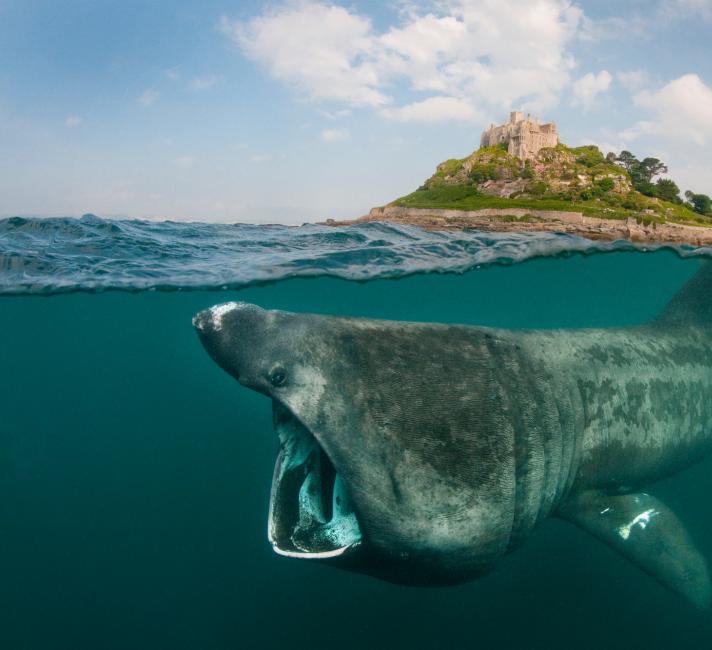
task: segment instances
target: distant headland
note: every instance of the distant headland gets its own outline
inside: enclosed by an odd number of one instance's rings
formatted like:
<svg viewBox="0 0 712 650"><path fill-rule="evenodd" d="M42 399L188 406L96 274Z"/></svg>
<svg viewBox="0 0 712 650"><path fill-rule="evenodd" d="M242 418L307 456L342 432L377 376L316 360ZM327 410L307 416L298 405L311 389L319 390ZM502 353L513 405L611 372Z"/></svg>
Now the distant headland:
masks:
<svg viewBox="0 0 712 650"><path fill-rule="evenodd" d="M470 228L487 231L554 231L571 233L594 239L629 239L633 241L683 243L712 246L712 198L689 190L683 195L674 180L665 177L667 166L657 158L639 159L629 151L604 155L596 146L569 147L560 142L555 122L546 123L516 110L505 124L489 126L481 135L480 148L465 158L448 160L438 165L434 174L417 190L382 207L373 208L368 215L352 221L326 221L328 225L339 226L364 221L390 221L415 225L433 230Z"/></svg>

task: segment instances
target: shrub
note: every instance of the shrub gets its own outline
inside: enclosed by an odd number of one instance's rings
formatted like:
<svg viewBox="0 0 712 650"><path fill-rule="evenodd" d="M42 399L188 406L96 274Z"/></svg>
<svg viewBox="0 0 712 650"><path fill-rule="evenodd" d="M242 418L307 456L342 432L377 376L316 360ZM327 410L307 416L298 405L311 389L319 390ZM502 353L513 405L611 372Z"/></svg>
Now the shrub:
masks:
<svg viewBox="0 0 712 650"><path fill-rule="evenodd" d="M528 185L527 189L528 193L533 195L538 196L544 195L547 191L548 187L546 183L542 181L537 181Z"/></svg>
<svg viewBox="0 0 712 650"><path fill-rule="evenodd" d="M576 157L576 162L587 167L593 167L605 161L605 158L596 145L590 145L571 149L571 151Z"/></svg>
<svg viewBox="0 0 712 650"><path fill-rule="evenodd" d="M456 203L467 199L473 197L481 196L480 192L475 188L471 186L455 185L441 185L443 186L430 187L423 190L419 190L412 194L399 200L400 204L408 205L410 203L416 205L447 203Z"/></svg>
<svg viewBox="0 0 712 650"><path fill-rule="evenodd" d="M607 177L597 181L596 185L601 191L603 193L609 192L615 188L615 181L611 178Z"/></svg>
<svg viewBox="0 0 712 650"><path fill-rule="evenodd" d="M486 163L473 166L469 173L469 177L473 182L478 183L484 182L488 180L498 180L502 177L500 171L495 163Z"/></svg>
<svg viewBox="0 0 712 650"><path fill-rule="evenodd" d="M622 207L623 203L623 199L620 195L613 193L608 193L602 197L606 204L615 207Z"/></svg>
<svg viewBox="0 0 712 650"><path fill-rule="evenodd" d="M641 211L645 209L646 205L645 201L641 196L634 192L630 192L623 200L623 207L627 209L637 211Z"/></svg>
<svg viewBox="0 0 712 650"><path fill-rule="evenodd" d="M657 197L657 191L656 187L652 182L645 180L641 180L634 186L640 193L650 197Z"/></svg>

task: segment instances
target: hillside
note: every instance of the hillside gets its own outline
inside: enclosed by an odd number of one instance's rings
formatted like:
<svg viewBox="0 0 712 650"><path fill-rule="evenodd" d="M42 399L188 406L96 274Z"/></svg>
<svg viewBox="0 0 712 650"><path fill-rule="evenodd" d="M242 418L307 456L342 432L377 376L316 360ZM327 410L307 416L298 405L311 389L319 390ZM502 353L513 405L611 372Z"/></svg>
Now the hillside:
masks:
<svg viewBox="0 0 712 650"><path fill-rule="evenodd" d="M541 149L533 161L524 162L508 153L504 146L481 148L466 158L449 160L438 165L435 173L416 191L392 202L389 206L409 208L474 211L486 209L552 211L577 212L588 217L623 220L633 218L639 223L649 225L673 223L712 227L712 218L697 213L684 204L670 202L647 196L635 190L630 176L624 168L605 158L596 146L571 148L561 144L554 148Z"/></svg>

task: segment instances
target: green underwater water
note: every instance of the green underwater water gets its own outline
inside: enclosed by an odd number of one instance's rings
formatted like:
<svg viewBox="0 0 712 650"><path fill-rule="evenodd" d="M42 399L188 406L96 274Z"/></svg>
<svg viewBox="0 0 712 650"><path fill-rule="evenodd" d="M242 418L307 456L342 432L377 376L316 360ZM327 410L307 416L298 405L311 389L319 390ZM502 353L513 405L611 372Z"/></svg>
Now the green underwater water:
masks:
<svg viewBox="0 0 712 650"><path fill-rule="evenodd" d="M379 648L511 648L515 649L658 648L711 648L712 612L699 612L593 538L561 520L548 520L521 549L504 559L493 574L463 586L433 589L401 587L305 561L282 558L272 552L266 537L268 496L277 447L268 399L243 388L208 359L193 330L190 317L202 308L228 300L246 300L270 308L395 319L467 323L509 327L604 327L641 323L653 317L700 265L667 252L604 254L535 260L506 267L490 267L459 275L420 275L361 283L327 278L293 279L237 291L75 293L50 297L0 297L0 649L76 649ZM707 558L712 561L712 461L706 461L650 489L676 511Z"/></svg>

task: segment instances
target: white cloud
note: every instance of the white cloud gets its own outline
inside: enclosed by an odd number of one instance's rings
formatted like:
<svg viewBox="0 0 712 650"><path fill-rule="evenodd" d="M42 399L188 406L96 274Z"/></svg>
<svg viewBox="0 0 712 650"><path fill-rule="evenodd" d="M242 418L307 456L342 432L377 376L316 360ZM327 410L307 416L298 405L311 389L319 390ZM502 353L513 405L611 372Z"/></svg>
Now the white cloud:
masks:
<svg viewBox="0 0 712 650"><path fill-rule="evenodd" d="M74 115L67 117L64 122L66 127L72 129L79 127L83 121L81 117Z"/></svg>
<svg viewBox="0 0 712 650"><path fill-rule="evenodd" d="M712 89L708 86L695 74L686 74L670 82L655 92L645 91L638 93L634 98L634 102L638 107L649 110L653 117L647 131L654 131L661 137L685 138L703 146L712 137Z"/></svg>
<svg viewBox="0 0 712 650"><path fill-rule="evenodd" d="M261 153L259 154L255 154L250 157L250 161L258 164L268 162L272 160L272 155L268 153Z"/></svg>
<svg viewBox="0 0 712 650"><path fill-rule="evenodd" d="M145 107L149 107L153 105L160 97L160 93L153 88L149 88L144 91L137 99L138 102Z"/></svg>
<svg viewBox="0 0 712 650"><path fill-rule="evenodd" d="M404 122L421 122L430 123L448 121L483 122L486 118L467 101L445 96L436 96L395 109L384 109L381 114L387 118Z"/></svg>
<svg viewBox="0 0 712 650"><path fill-rule="evenodd" d="M526 110L540 110L556 104L561 93L570 82L570 73L575 63L569 47L582 28L583 11L568 0L438 0L403 5L398 24L379 34L368 17L344 7L315 0L302 0L280 5L246 22L222 20L221 27L248 57L266 67L272 76L311 100L337 102L350 107L363 106L382 109L393 102L393 95L402 82L426 97L408 106L390 109L390 115L432 121L438 104L445 113L454 111L461 120L468 104L474 112L500 112L516 105Z"/></svg>
<svg viewBox="0 0 712 650"><path fill-rule="evenodd" d="M326 142L330 143L348 140L350 138L350 134L348 130L344 129L326 129L321 132L321 139Z"/></svg>
<svg viewBox="0 0 712 650"><path fill-rule="evenodd" d="M595 144L604 152L613 152L618 153L624 150L631 149L634 142L638 141L654 133L656 127L654 123L650 121L638 121L630 127L618 132L614 132L608 129L603 130L600 138L590 139L582 144Z"/></svg>
<svg viewBox="0 0 712 650"><path fill-rule="evenodd" d="M207 75L209 76L198 77L194 77L191 82L191 88L197 91L204 90L208 89L212 87L216 84L218 80L217 76L213 75Z"/></svg>
<svg viewBox="0 0 712 650"><path fill-rule="evenodd" d="M610 87L612 76L608 71L604 70L597 74L589 73L574 82L572 90L573 94L572 104L575 106L580 106L585 110L589 110L593 105L597 97L602 93L606 92Z"/></svg>
<svg viewBox="0 0 712 650"><path fill-rule="evenodd" d="M655 123L651 121L641 120L636 123L632 126L620 132L619 137L620 140L623 144L627 145L637 140L643 136L654 133L656 131L657 127Z"/></svg>
<svg viewBox="0 0 712 650"><path fill-rule="evenodd" d="M606 133L606 148L618 152L624 149L632 150L639 158L650 156L658 157L669 165L669 175L684 189L712 193L709 172L709 144L712 140L712 90L697 74L687 74L669 82L656 90L647 90L637 93L632 100L643 118L617 134Z"/></svg>
<svg viewBox="0 0 712 650"><path fill-rule="evenodd" d="M370 61L365 60L373 46L372 26L370 20L355 14L342 7L314 2L303 2L281 6L245 23L222 18L221 29L233 39L248 57L268 67L273 77L294 87L308 96L318 100L338 100L354 106L378 106L387 102L388 98L377 89L379 78Z"/></svg>

